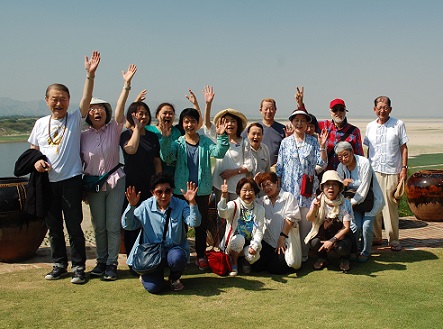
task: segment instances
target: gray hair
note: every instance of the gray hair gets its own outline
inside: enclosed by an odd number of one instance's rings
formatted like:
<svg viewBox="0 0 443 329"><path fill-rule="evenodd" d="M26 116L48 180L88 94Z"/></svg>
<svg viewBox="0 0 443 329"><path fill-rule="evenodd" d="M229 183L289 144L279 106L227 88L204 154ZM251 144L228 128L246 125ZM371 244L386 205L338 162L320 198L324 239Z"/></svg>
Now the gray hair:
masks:
<svg viewBox="0 0 443 329"><path fill-rule="evenodd" d="M334 148L334 152L337 154L341 152L346 150L350 150L352 153L353 151L352 145L348 142L344 141L340 141L339 144L338 142Z"/></svg>

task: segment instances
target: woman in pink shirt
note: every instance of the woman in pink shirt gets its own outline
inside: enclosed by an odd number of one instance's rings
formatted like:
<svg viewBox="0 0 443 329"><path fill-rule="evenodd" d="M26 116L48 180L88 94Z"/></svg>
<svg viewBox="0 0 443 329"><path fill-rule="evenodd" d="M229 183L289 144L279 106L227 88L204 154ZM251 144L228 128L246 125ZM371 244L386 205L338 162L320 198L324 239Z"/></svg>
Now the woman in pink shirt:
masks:
<svg viewBox="0 0 443 329"><path fill-rule="evenodd" d="M81 134L81 155L85 175L101 176L109 171L119 164L119 140L125 122L124 113L125 104L129 94L131 80L137 69L135 65L131 64L126 72L122 72L124 85L116 106L114 120L112 120L112 108L106 101L96 98L92 99L86 122L91 126ZM118 255L120 246L120 216L124 198L125 184L125 176L123 170L119 169L110 174L106 182L99 191L87 191L87 198L90 208L92 221L95 233L96 243L97 266L91 271L91 275L103 277L104 280L117 280Z"/></svg>

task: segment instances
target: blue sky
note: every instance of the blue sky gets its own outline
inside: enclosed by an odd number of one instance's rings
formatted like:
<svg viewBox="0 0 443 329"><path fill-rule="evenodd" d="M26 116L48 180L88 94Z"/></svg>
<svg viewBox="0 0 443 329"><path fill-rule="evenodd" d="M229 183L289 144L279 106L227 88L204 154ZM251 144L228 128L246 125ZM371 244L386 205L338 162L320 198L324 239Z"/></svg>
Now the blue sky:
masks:
<svg viewBox="0 0 443 329"><path fill-rule="evenodd" d="M108 99L114 107L122 85L121 70L133 63L139 67L133 81L132 98L142 89L148 89L148 104L153 112L160 102L167 101L174 103L178 112L189 105L184 96L189 88L194 90L202 103L201 90L205 84L213 84L216 94L213 107L213 114L224 108L234 107L250 117L257 116L261 99L267 97L277 99L278 117L287 117L295 106L294 94L296 86L305 85L305 102L309 111L321 118L328 117L328 106L331 99L338 97L346 101L350 117L373 117L372 102L377 95L388 95L392 100L394 117L442 117L440 107L443 102L443 1L376 0L366 1L230 1L112 1L15 1L2 2L0 14L0 32L2 47L0 62L0 96L26 101L42 99L47 85L58 81L70 87L72 105L80 100L84 78L83 59L95 49L101 51L102 59L96 78L95 96Z"/></svg>

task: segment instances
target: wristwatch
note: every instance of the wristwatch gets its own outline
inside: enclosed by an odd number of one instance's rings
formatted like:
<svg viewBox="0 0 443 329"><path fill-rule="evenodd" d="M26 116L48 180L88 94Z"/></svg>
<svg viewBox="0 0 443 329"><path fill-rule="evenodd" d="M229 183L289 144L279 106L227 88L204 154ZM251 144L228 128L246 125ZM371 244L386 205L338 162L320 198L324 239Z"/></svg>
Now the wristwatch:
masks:
<svg viewBox="0 0 443 329"><path fill-rule="evenodd" d="M406 165L404 166L401 167L407 169L408 169L408 166Z"/></svg>

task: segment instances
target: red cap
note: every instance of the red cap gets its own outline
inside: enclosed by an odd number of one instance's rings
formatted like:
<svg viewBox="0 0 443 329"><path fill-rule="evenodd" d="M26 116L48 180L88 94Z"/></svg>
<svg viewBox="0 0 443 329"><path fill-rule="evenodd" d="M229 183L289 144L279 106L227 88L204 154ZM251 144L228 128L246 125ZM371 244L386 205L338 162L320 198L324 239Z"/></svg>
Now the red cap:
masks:
<svg viewBox="0 0 443 329"><path fill-rule="evenodd" d="M330 103L330 109L332 109L335 107L333 106L342 105L345 109L346 107L344 100L337 98L333 100Z"/></svg>

